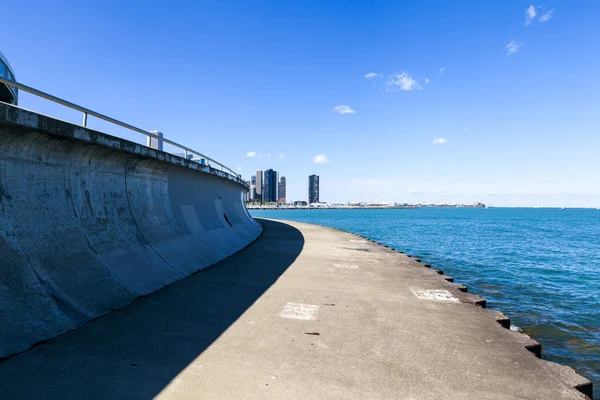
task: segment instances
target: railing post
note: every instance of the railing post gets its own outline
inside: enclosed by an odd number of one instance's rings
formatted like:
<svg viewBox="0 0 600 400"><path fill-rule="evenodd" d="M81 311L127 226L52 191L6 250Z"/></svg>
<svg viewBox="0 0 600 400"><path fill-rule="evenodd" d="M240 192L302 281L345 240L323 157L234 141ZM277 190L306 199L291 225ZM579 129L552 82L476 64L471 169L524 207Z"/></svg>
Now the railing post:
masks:
<svg viewBox="0 0 600 400"><path fill-rule="evenodd" d="M87 122L88 114L84 112L83 115L83 127L87 127Z"/></svg>
<svg viewBox="0 0 600 400"><path fill-rule="evenodd" d="M187 161L188 159L188 152L186 148L184 151L184 157Z"/></svg>
<svg viewBox="0 0 600 400"><path fill-rule="evenodd" d="M163 141L160 139L163 137L163 133L159 131L155 130L154 131L150 131L151 134L154 134L154 136L147 135L147 147L148 147L161 151L163 151Z"/></svg>

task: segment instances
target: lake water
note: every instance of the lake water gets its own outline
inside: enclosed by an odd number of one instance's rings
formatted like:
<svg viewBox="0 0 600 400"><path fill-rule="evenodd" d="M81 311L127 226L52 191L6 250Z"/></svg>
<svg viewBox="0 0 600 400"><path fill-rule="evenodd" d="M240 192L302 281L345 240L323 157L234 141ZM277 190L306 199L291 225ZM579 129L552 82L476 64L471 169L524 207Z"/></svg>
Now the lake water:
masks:
<svg viewBox="0 0 600 400"><path fill-rule="evenodd" d="M571 366L594 382L595 396L600 399L600 209L537 209L495 208L486 209L446 208L421 208L417 209L361 210L263 210L250 211L252 216L300 221L339 228L363 235L420 258L454 277L455 281L467 285L470 291L486 298L488 307L504 312L514 325L542 343L542 358Z"/></svg>

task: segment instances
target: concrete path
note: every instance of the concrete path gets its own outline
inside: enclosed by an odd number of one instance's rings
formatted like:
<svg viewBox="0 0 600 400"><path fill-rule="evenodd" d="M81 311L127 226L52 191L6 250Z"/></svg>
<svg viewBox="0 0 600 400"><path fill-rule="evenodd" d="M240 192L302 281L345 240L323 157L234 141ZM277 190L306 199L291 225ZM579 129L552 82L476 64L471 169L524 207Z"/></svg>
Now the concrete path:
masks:
<svg viewBox="0 0 600 400"><path fill-rule="evenodd" d="M537 359L524 345L536 349L535 342L498 324L503 315L474 305L480 298L460 291L433 270L408 257L353 235L312 225L261 220L265 228L263 235L245 250L207 270L172 285L137 302L0 364L0 399L147 399L155 397L162 399L568 399L581 399L585 396L571 387L586 382L570 369Z"/></svg>

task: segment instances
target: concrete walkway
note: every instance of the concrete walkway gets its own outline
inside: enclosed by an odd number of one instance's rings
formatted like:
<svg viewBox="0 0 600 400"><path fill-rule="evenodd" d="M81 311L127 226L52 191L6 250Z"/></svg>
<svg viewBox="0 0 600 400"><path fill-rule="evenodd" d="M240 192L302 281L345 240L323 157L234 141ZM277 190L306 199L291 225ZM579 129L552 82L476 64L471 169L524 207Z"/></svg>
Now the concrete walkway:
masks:
<svg viewBox="0 0 600 400"><path fill-rule="evenodd" d="M0 399L147 399L155 397L162 399L562 399L586 398L572 386L586 383L570 369L542 361L524 348L539 349L530 338L501 327L502 314L473 305L480 298L460 291L433 270L408 257L353 235L312 225L263 220L264 234L248 248L215 266L27 352L0 363Z"/></svg>

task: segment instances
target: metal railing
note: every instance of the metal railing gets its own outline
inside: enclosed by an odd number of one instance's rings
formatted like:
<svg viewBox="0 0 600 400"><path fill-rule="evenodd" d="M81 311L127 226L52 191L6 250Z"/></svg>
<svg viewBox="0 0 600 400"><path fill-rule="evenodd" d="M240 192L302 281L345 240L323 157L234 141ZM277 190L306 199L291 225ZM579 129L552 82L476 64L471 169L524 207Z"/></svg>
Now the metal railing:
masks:
<svg viewBox="0 0 600 400"><path fill-rule="evenodd" d="M206 160L209 167L217 166L220 170L229 174L241 180L241 176L229 168L213 159L201 153L153 133L136 127L96 112L33 88L0 76L0 82L7 85L62 105L83 113L83 121L81 126L87 127L87 120L89 115L144 135L147 137L155 139L171 145L184 151L184 155L187 160L206 166L207 165L189 158L190 153Z"/></svg>

